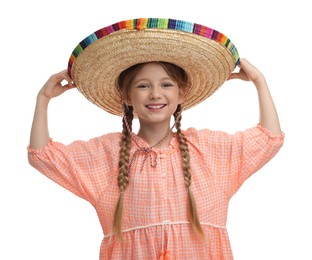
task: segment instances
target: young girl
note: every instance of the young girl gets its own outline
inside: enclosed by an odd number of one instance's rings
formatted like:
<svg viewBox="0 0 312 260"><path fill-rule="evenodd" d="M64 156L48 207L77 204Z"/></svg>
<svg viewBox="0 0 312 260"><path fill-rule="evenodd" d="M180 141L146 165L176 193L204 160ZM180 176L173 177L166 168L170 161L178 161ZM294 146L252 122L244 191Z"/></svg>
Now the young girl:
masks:
<svg viewBox="0 0 312 260"><path fill-rule="evenodd" d="M38 93L28 152L30 164L51 179L90 203L95 207L104 232L99 259L233 259L226 228L226 222L229 200L246 179L268 162L279 150L283 143L284 135L281 131L277 113L264 76L245 59L240 59L229 51L229 40L217 40L216 30L208 38L207 33L209 28L202 26L199 34L193 25L191 32L180 24L190 27L190 23L169 19L166 26L163 20L155 25L151 19L141 19L122 22L109 33L101 35L85 44L90 37L80 43L81 52L71 58L69 68L52 76ZM259 98L260 116L258 125L232 135L219 131L189 129L181 130L181 112L199 103L213 93L225 80L234 78L250 81L255 85ZM78 141L66 146L50 139L47 120L47 110L50 100L75 87L94 103L112 114L122 115L123 133L111 133L86 141ZM141 124L137 134L132 133L132 121L136 116ZM231 73L238 62L240 69L239 73ZM175 124L170 124L173 115ZM186 61L185 52L190 55ZM62 86L64 80L69 83ZM106 27L105 32L112 28Z"/></svg>

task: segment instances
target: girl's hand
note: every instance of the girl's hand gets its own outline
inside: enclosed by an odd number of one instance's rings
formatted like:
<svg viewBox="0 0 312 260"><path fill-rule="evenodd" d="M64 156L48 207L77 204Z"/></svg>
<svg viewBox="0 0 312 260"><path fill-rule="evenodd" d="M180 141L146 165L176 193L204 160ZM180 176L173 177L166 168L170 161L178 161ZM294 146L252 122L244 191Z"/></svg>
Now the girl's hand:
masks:
<svg viewBox="0 0 312 260"><path fill-rule="evenodd" d="M255 67L249 62L245 59L240 59L240 62L238 66L240 69L238 73L232 73L228 79L228 80L233 79L240 79L246 81L251 81L255 84L256 84L260 81L258 80L264 80L264 77L262 73Z"/></svg>
<svg viewBox="0 0 312 260"><path fill-rule="evenodd" d="M69 75L68 76L67 70L64 70L51 76L41 89L38 94L38 97L44 97L48 99L49 100L62 94L66 91L68 90L76 87L72 82L72 80ZM67 84L63 85L62 82L67 80Z"/></svg>

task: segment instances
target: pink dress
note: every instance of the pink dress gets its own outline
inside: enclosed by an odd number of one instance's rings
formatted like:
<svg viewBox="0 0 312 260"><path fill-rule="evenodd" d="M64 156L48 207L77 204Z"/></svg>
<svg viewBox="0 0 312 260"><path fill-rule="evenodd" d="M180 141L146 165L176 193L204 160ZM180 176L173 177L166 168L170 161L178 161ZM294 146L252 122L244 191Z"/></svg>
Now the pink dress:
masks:
<svg viewBox="0 0 312 260"><path fill-rule="evenodd" d="M77 141L67 146L51 140L44 148L35 150L28 146L28 156L30 164L52 180L78 196L90 202L95 208L102 226L104 236L100 251L100 260L109 259L158 259L162 249L170 249L172 259L195 259L231 260L233 257L226 227L229 200L240 187L244 181L268 162L279 150L283 144L284 134L275 136L258 124L257 126L231 135L220 131L187 129L184 133L188 141L190 155L192 176L192 190L194 194L198 210L199 218L207 238L206 243L196 237L188 221L187 212L187 192L182 171L181 156L176 135L172 138L169 146L162 149L157 149L146 158L144 153L137 153L134 158L127 188L125 192L123 223L123 242L116 240L112 234L112 220L119 193L117 182L118 170L120 133L112 133L86 141ZM148 146L142 139L138 139L139 144L142 148ZM139 148L133 145L131 155ZM154 159L157 164L155 168L151 166Z"/></svg>

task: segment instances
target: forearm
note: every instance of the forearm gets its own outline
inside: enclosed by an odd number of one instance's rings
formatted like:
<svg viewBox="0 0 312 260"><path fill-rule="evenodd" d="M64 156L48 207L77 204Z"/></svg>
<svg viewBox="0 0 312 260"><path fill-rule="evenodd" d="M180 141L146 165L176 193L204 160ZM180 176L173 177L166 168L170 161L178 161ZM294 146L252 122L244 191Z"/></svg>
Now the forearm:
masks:
<svg viewBox="0 0 312 260"><path fill-rule="evenodd" d="M281 132L281 130L278 115L275 105L268 87L265 78L262 76L255 82L254 83L257 89L259 102L259 123L264 127L274 134L278 136Z"/></svg>
<svg viewBox="0 0 312 260"><path fill-rule="evenodd" d="M33 120L30 137L30 147L34 149L38 149L43 147L49 142L50 136L49 138L48 121L48 114L47 112L48 108L48 104L50 100L49 98L38 95Z"/></svg>

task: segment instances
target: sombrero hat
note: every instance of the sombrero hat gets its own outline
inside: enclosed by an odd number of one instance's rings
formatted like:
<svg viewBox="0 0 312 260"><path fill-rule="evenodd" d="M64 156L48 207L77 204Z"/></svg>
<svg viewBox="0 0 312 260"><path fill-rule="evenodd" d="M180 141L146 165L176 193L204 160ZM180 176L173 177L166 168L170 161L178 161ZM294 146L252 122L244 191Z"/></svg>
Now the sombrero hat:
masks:
<svg viewBox="0 0 312 260"><path fill-rule="evenodd" d="M239 56L236 48L229 38L223 34L206 26L181 20L158 18L141 18L119 22L103 28L93 33L80 42L71 54L68 65L68 72L80 92L93 103L112 114L122 115L122 104L120 92L117 87L117 80L120 73L135 64L154 61L162 61L172 63L184 69L188 76L190 83L190 89L182 106L184 110L192 107L206 99L219 88L234 70L239 61Z"/></svg>

